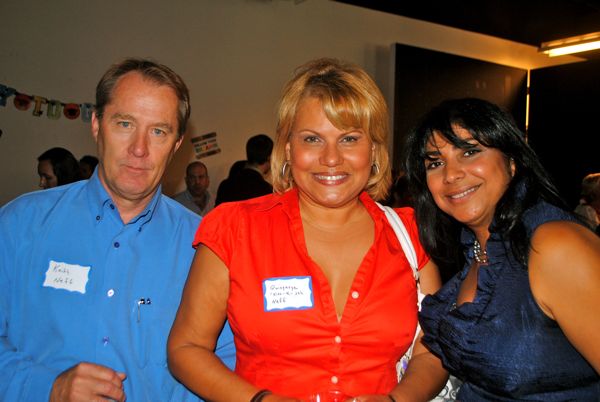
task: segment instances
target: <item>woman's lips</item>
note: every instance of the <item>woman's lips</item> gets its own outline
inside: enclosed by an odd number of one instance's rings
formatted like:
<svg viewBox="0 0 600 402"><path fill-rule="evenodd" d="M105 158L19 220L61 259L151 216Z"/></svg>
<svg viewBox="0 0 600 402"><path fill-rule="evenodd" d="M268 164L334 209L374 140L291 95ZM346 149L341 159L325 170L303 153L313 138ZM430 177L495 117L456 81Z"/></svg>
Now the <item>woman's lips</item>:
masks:
<svg viewBox="0 0 600 402"><path fill-rule="evenodd" d="M341 182L345 181L348 176L348 175L343 173L340 173L336 174L315 174L313 175L316 180L323 183L332 185L341 183Z"/></svg>
<svg viewBox="0 0 600 402"><path fill-rule="evenodd" d="M452 200L458 200L462 199L475 191L479 188L479 184L478 186L471 187L463 191L446 196Z"/></svg>

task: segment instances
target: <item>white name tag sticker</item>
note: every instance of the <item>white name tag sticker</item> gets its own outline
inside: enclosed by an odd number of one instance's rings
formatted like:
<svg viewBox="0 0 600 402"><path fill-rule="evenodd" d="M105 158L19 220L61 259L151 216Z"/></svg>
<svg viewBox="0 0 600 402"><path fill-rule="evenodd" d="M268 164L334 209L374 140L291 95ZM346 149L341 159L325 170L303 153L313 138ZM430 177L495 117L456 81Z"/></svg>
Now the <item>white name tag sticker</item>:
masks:
<svg viewBox="0 0 600 402"><path fill-rule="evenodd" d="M89 271L91 267L65 263L51 260L47 271L46 272L43 287L49 287L57 289L63 289L69 291L85 294L88 280Z"/></svg>
<svg viewBox="0 0 600 402"><path fill-rule="evenodd" d="M312 308L314 304L312 286L312 278L309 276L304 276L300 277L288 277L270 278L263 281L264 308L267 312L271 311L290 310L298 310Z"/></svg>

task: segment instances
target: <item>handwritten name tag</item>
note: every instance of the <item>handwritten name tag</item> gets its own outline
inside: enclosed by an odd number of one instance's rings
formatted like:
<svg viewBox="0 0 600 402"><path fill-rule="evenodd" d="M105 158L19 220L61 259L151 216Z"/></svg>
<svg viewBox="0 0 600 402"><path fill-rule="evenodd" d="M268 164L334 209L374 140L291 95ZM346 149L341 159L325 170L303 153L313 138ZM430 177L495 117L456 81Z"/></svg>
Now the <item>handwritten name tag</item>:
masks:
<svg viewBox="0 0 600 402"><path fill-rule="evenodd" d="M301 277L288 277L270 278L263 281L264 307L265 311L290 310L296 310L312 308L314 304L313 300L312 283L312 278L309 276Z"/></svg>
<svg viewBox="0 0 600 402"><path fill-rule="evenodd" d="M85 294L86 290L86 285L88 281L88 276L90 267L64 263L51 260L45 275L45 280L42 286L78 292Z"/></svg>

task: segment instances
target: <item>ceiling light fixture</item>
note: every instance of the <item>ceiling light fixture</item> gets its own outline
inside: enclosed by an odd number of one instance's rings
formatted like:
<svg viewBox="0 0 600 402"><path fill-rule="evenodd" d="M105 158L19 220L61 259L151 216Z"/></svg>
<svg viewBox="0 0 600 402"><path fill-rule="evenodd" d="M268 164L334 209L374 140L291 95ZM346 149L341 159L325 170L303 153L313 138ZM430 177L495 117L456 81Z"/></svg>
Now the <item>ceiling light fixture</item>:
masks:
<svg viewBox="0 0 600 402"><path fill-rule="evenodd" d="M586 34L558 40L543 42L538 51L546 54L551 57L599 49L600 49L600 32L596 32L594 33Z"/></svg>

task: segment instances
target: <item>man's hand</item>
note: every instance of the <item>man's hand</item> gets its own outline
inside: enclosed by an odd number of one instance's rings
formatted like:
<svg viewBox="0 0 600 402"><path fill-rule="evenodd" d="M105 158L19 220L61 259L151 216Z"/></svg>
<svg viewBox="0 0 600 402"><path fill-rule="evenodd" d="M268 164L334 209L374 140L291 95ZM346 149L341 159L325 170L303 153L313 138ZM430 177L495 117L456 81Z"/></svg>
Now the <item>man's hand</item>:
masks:
<svg viewBox="0 0 600 402"><path fill-rule="evenodd" d="M104 366L83 362L68 369L60 374L56 379L53 385L50 396L50 402L57 402L102 401L111 400L120 402L124 402L126 398L123 389L123 385L126 375Z"/></svg>

